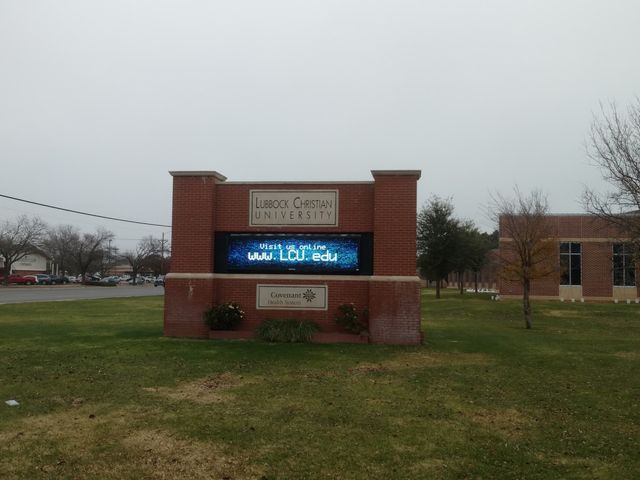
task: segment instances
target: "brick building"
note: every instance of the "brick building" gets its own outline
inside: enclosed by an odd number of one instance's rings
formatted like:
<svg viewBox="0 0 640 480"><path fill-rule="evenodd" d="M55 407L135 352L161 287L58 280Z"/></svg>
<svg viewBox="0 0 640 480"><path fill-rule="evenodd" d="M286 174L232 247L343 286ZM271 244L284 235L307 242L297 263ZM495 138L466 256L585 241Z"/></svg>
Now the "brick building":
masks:
<svg viewBox="0 0 640 480"><path fill-rule="evenodd" d="M547 227L549 232L549 237L554 239L556 245L554 257L548 260L557 266L557 274L533 282L531 293L534 298L605 301L614 299L635 301L639 296L636 282L637 270L635 265L632 245L613 225L599 218L588 215L549 215ZM517 296L522 294L521 285L499 278L499 291L502 297ZM500 253L504 254L506 245L511 240L504 234L505 230L501 220L500 225Z"/></svg>
<svg viewBox="0 0 640 480"><path fill-rule="evenodd" d="M166 276L164 334L171 336L209 337L211 333L203 321L203 312L210 306L232 301L240 303L246 314L244 324L240 326L240 336L249 336L262 321L268 318L313 320L318 323L327 340L343 338L333 318L339 305L350 302L369 310L369 340L374 343L415 344L421 341L420 316L420 282L416 275L416 192L420 171L372 171L373 182L227 182L225 177L216 172L173 172L173 214L171 272ZM345 250L349 262L335 261L326 245ZM325 270L315 268L315 264L324 266Z"/></svg>
<svg viewBox="0 0 640 480"><path fill-rule="evenodd" d="M24 275L43 274L47 272L49 261L45 254L35 250L12 264L11 269L11 274ZM0 274L4 268L4 258L0 256Z"/></svg>

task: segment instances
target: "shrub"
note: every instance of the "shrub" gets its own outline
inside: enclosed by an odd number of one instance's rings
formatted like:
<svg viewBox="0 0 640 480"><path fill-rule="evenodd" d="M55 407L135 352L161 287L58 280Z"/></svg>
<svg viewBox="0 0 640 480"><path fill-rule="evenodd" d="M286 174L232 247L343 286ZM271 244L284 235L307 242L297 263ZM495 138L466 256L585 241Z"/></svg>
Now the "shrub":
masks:
<svg viewBox="0 0 640 480"><path fill-rule="evenodd" d="M269 319L262 322L256 331L258 338L268 342L302 343L306 343L310 342L313 335L321 329L315 322L302 320Z"/></svg>
<svg viewBox="0 0 640 480"><path fill-rule="evenodd" d="M204 315L206 324L213 330L232 330L238 326L241 321L245 318L245 312L240 307L240 305L234 302L227 302L208 309Z"/></svg>
<svg viewBox="0 0 640 480"><path fill-rule="evenodd" d="M336 323L341 327L350 333L359 334L367 331L368 325L368 311L365 307L359 314L354 303L350 303L348 304L342 304L338 306L338 312L335 316Z"/></svg>

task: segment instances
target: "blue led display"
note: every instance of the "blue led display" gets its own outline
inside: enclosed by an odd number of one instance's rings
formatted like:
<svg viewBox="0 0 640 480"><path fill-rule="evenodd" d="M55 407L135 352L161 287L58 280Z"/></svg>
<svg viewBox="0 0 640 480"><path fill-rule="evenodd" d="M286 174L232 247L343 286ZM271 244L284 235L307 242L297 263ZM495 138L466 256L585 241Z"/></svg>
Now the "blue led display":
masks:
<svg viewBox="0 0 640 480"><path fill-rule="evenodd" d="M359 271L360 239L359 235L249 235L233 234L228 236L227 263L228 271L303 272L329 272L342 273L355 272Z"/></svg>

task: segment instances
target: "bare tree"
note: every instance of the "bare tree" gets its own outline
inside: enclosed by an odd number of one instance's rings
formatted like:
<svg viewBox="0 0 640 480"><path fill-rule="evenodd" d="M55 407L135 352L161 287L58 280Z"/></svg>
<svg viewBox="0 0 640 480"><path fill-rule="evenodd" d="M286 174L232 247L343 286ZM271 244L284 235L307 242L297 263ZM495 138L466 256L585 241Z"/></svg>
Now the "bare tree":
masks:
<svg viewBox="0 0 640 480"><path fill-rule="evenodd" d="M79 245L81 236L79 230L75 227L71 225L60 225L49 230L43 244L45 250L58 265L61 271L64 273L74 264L74 246Z"/></svg>
<svg viewBox="0 0 640 480"><path fill-rule="evenodd" d="M153 272L154 276L163 275L167 272L170 260L170 246L169 241L164 239L164 233L160 239L153 238L153 242L155 242L156 247L154 252L150 254L149 258L145 263L145 267Z"/></svg>
<svg viewBox="0 0 640 480"><path fill-rule="evenodd" d="M618 227L621 234L633 240L636 244L640 243L640 97L636 102L628 107L626 114L621 114L613 103L606 109L601 105L601 118L594 117L591 127L587 152L590 159L600 169L604 179L614 188L611 192L599 193L591 189L586 189L583 195L583 203L587 211L607 220L611 224Z"/></svg>
<svg viewBox="0 0 640 480"><path fill-rule="evenodd" d="M109 239L103 252L98 268L100 273L103 277L107 275L112 269L117 261L120 259L119 248L112 244L112 239Z"/></svg>
<svg viewBox="0 0 640 480"><path fill-rule="evenodd" d="M142 268L146 267L154 256L158 255L162 248L163 247L161 241L150 236L144 238L139 242L134 250L127 250L120 257L128 262L132 270L132 277L134 284L138 274Z"/></svg>
<svg viewBox="0 0 640 480"><path fill-rule="evenodd" d="M506 198L499 194L492 198L491 207L493 217L498 223L502 246L500 250L499 260L501 265L501 276L506 280L516 282L522 286L523 296L523 310L526 328L532 328L532 312L530 300L531 285L533 281L558 274L559 268L556 259L556 242L553 237L547 216L549 208L546 197L539 191L534 191L526 197L516 188L514 192L516 198Z"/></svg>
<svg viewBox="0 0 640 480"><path fill-rule="evenodd" d="M94 233L86 233L79 237L76 243L72 245L73 257L75 265L83 279L86 279L86 275L90 268L99 267L106 250L106 245L108 241L114 238L113 232L100 228Z"/></svg>
<svg viewBox="0 0 640 480"><path fill-rule="evenodd" d="M9 220L0 224L0 255L4 260L4 284L8 283L8 278L11 273L12 265L34 251L41 243L44 234L46 230L46 225L42 220L37 217L30 217L23 215L13 220Z"/></svg>

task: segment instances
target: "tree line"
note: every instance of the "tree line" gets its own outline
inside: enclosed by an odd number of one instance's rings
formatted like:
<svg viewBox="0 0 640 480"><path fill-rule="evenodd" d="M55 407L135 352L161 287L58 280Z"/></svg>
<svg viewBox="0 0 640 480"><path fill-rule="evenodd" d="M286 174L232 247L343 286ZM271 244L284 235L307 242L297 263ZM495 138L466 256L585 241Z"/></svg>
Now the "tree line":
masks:
<svg viewBox="0 0 640 480"><path fill-rule="evenodd" d="M40 218L22 215L0 223L0 256L4 261L3 276L6 284L14 264L30 254L41 252L57 265L61 272L72 272L86 279L90 273L98 272L104 276L116 263L125 262L130 266L134 279L144 268L163 274L166 270L168 248L167 242L149 235L141 239L135 248L121 252L116 247L112 247L111 243L115 236L111 231L99 227L95 232L86 233L71 225L62 225L55 227L49 227Z"/></svg>
<svg viewBox="0 0 640 480"><path fill-rule="evenodd" d="M474 275L476 292L478 274L487 263L487 255L489 251L498 247L498 232L488 233L481 232L471 220L461 220L454 217L454 208L450 199L442 199L434 195L418 213L417 230L418 266L421 276L426 279L434 281L436 286L436 297L440 299L440 291L443 281L452 273L457 275L461 295L464 291L462 279L463 274L467 271L471 271Z"/></svg>

